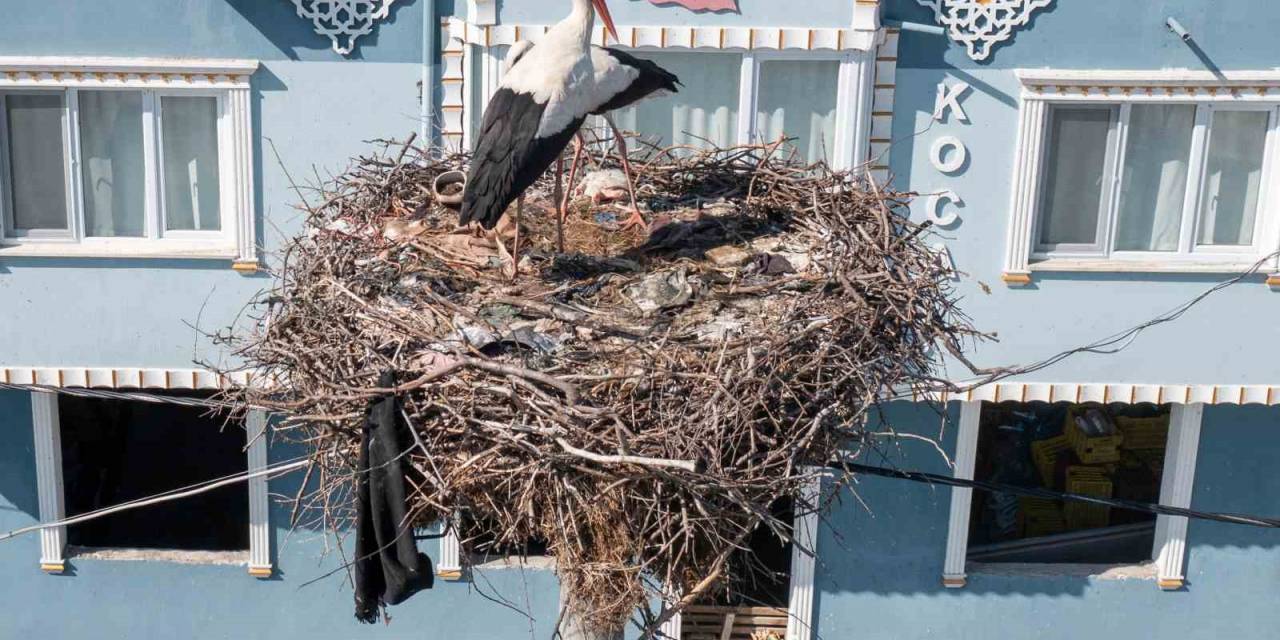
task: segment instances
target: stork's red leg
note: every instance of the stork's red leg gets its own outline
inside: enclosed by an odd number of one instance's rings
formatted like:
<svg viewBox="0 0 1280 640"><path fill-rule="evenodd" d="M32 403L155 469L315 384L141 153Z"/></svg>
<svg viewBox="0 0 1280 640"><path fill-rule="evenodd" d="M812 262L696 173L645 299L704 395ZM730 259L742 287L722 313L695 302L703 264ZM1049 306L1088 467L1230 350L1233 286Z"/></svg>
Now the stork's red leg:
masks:
<svg viewBox="0 0 1280 640"><path fill-rule="evenodd" d="M563 177L563 156L557 158L556 165L556 176L555 187L553 196L558 207L563 201L564 196ZM563 216L557 211L556 219L557 239L557 250L560 254L565 252L563 223L564 221Z"/></svg>
<svg viewBox="0 0 1280 640"><path fill-rule="evenodd" d="M575 148L573 160L571 164L567 188L560 203L560 219L562 223L567 219L569 204L575 187L576 179L582 157L584 146L583 135L580 132L575 136L574 143Z"/></svg>
<svg viewBox="0 0 1280 640"><path fill-rule="evenodd" d="M607 115L603 117L611 128L627 183L628 192L631 202L632 213L630 217L622 223L621 228L626 229L638 226L647 227L648 223L643 217L640 211L635 191L634 180L631 170L625 138L619 130L611 117Z"/></svg>

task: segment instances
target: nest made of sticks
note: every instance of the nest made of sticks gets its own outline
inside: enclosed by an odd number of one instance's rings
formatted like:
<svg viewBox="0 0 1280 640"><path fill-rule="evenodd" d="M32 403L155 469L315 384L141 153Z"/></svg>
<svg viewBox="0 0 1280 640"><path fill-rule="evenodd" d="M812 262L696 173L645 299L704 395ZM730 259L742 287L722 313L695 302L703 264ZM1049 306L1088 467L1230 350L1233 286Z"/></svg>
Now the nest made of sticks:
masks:
<svg viewBox="0 0 1280 640"><path fill-rule="evenodd" d="M408 145L388 143L307 195L305 233L285 245L259 329L234 338L237 352L269 385L246 390L244 402L279 410L289 416L278 432L309 444L319 488L298 498L338 531L347 525L360 431L369 403L389 393L400 394L415 435L411 508L416 524L464 518L467 548L481 542L518 548L531 538L544 539L580 617L594 629L615 630L641 608L658 590L681 595L677 607L744 583L757 569L741 551L759 526L787 540L792 528L770 509L788 497L799 514L823 507L801 491L825 465L863 440L867 414L892 394L934 390L944 352L956 352L973 331L955 307L950 283L953 273L928 246L928 229L908 220L906 194L883 192L859 174L796 164L776 144L709 150L658 150L634 161L641 202L660 226L649 235L609 229L626 211L576 194L559 252L549 177L530 190L522 209L518 254L512 224L498 231L504 246L455 226L456 212L438 203L430 185L444 171L466 169L465 156L438 157ZM400 384L393 390L378 388L378 375L394 370Z"/></svg>

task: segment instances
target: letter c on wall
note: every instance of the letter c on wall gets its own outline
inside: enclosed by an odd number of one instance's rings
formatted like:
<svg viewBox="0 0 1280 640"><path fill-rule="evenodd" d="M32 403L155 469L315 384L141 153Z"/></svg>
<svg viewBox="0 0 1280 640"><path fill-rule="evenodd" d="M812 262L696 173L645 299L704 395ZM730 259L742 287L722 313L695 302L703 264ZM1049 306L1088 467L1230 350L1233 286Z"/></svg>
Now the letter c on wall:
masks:
<svg viewBox="0 0 1280 640"><path fill-rule="evenodd" d="M937 192L930 196L926 213L928 219L936 225L944 227L954 224L959 220L958 214L954 209L943 212L942 210L948 202L956 206L963 206L963 201L953 190L947 189Z"/></svg>
<svg viewBox="0 0 1280 640"><path fill-rule="evenodd" d="M968 152L963 142L953 136L943 136L934 141L930 153L930 160L935 169L946 174L954 173L963 167L967 159ZM949 159L943 157L948 147L953 149Z"/></svg>

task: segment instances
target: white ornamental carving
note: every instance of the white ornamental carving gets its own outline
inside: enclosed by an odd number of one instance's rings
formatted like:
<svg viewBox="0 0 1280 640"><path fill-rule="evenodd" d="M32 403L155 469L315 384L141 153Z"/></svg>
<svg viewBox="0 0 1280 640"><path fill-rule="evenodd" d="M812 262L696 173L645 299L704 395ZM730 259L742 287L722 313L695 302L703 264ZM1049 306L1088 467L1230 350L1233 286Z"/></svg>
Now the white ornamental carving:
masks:
<svg viewBox="0 0 1280 640"><path fill-rule="evenodd" d="M348 55L354 50L357 38L372 32L378 21L387 17L394 0L293 0L299 16L311 20L317 33L329 37L334 51L344 56Z"/></svg>
<svg viewBox="0 0 1280 640"><path fill-rule="evenodd" d="M1010 38L1015 28L1026 26L1035 11L1051 4L1053 0L916 0L923 6L933 9L937 22L946 29L951 40L965 44L969 56L975 60L986 60L995 45Z"/></svg>

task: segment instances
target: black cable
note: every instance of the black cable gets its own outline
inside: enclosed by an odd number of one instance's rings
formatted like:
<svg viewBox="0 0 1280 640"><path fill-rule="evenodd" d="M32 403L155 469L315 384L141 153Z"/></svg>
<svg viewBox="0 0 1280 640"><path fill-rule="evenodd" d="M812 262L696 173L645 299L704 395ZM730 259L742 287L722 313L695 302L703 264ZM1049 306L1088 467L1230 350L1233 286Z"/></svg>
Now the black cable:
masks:
<svg viewBox="0 0 1280 640"><path fill-rule="evenodd" d="M994 493L1005 493L1050 499L1090 503L1133 511L1175 516L1267 528L1280 528L1280 519L1249 515L1198 511L1190 509L1116 498L1106 498L1061 492L1040 488L1025 487L995 482L961 479L927 472L898 470L853 463L833 463L829 467L842 471L868 474L929 484L938 484L956 487L972 488Z"/></svg>

